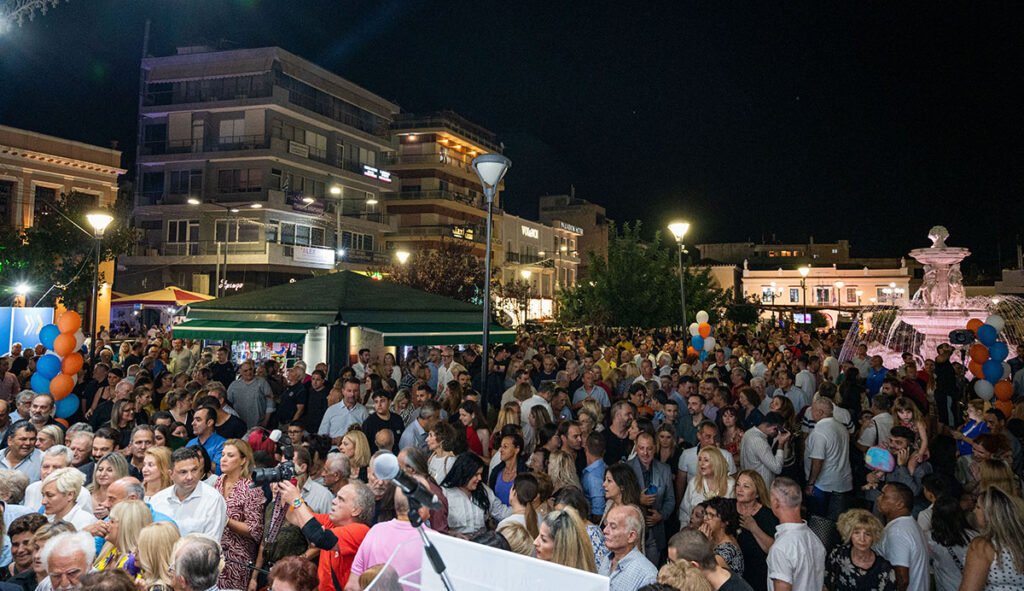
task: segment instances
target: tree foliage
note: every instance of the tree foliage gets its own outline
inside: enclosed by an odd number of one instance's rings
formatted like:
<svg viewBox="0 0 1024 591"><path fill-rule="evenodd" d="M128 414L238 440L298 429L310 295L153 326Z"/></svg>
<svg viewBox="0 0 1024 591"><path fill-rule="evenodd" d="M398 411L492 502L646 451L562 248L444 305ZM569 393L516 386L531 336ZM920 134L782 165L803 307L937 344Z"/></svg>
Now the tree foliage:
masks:
<svg viewBox="0 0 1024 591"><path fill-rule="evenodd" d="M739 298L729 303L725 310L725 318L736 324L747 325L755 324L760 320L760 316L762 309L762 302L756 294L747 299Z"/></svg>
<svg viewBox="0 0 1024 591"><path fill-rule="evenodd" d="M491 288L491 294L495 303L492 309L499 323L505 324L502 312L512 316L522 322L525 318L525 313L528 308L531 292L531 284L526 280L513 279L507 282L501 282L498 278L499 272L492 277ZM497 302L501 302L500 307Z"/></svg>
<svg viewBox="0 0 1024 591"><path fill-rule="evenodd" d="M444 240L439 249L419 250L413 251L405 264L395 263L381 270L388 280L424 291L466 302L479 303L484 285L485 270L483 263L472 254L472 245L466 241Z"/></svg>
<svg viewBox="0 0 1024 591"><path fill-rule="evenodd" d="M62 195L54 206L40 212L34 225L20 230L10 226L0 228L0 284L10 291L15 284L24 283L33 286L33 291L29 298L34 305L49 306L58 301L67 308L74 309L91 297L95 264L95 241L85 215L96 210L95 195L74 193ZM104 235L101 247L101 259L107 261L129 252L138 238L137 231L129 227L131 201L128 192L120 193L114 206L105 210L114 218ZM100 274L100 282L112 283L113 278Z"/></svg>
<svg viewBox="0 0 1024 591"><path fill-rule="evenodd" d="M609 229L609 242L607 258L591 252L589 256L589 274L587 281L564 289L559 294L559 321L569 325L591 324L648 328L677 325L681 323L678 265L675 249L664 246L658 232L651 243L641 239L641 222L622 225L621 233L613 223ZM714 286L710 268L684 268L688 318L691 322L698 310L707 310L713 322L718 320L731 299L731 290L723 290Z"/></svg>

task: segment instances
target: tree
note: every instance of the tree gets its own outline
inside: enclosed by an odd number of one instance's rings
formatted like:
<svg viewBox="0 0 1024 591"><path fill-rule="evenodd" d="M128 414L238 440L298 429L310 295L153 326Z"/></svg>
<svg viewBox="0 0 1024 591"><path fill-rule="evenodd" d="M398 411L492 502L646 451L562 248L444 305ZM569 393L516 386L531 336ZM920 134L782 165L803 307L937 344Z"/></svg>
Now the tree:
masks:
<svg viewBox="0 0 1024 591"><path fill-rule="evenodd" d="M30 298L36 306L53 305L56 301L71 310L91 298L95 262L95 241L85 215L98 209L94 206L97 196L72 192L67 195L62 194L53 206L40 211L32 227L21 229L10 227L0 228L0 284L9 288L19 283L27 283L34 286L36 290ZM128 227L131 205L129 193L120 193L113 207L104 210L114 218L104 235L101 248L101 259L107 261L129 252L138 238L137 231ZM100 283L111 283L113 278L100 274Z"/></svg>
<svg viewBox="0 0 1024 591"><path fill-rule="evenodd" d="M641 222L623 224L621 233L613 223L609 229L608 256L604 257L589 253L589 274L587 282L563 289L559 294L559 320L566 324L597 324L628 327L662 327L681 324L678 265L675 251L664 246L657 232L652 243L641 240ZM688 268L684 269L688 316L691 320L697 311L703 309L716 321L731 298L731 290L724 290L714 287L710 268Z"/></svg>
<svg viewBox="0 0 1024 591"><path fill-rule="evenodd" d="M503 323L503 319L499 313L503 311L522 322L525 318L525 312L528 308L529 304L531 289L530 283L524 280L513 279L507 282L500 282L497 274L492 278L491 287L491 293L494 303L492 310L499 323Z"/></svg>
<svg viewBox="0 0 1024 591"><path fill-rule="evenodd" d="M483 264L472 253L472 245L466 241L443 240L439 249L426 249L413 251L405 264L393 264L380 270L388 280L424 291L466 302L480 303L483 289L485 272Z"/></svg>
<svg viewBox="0 0 1024 591"><path fill-rule="evenodd" d="M755 324L759 321L762 308L762 304L758 295L754 295L747 299L738 299L728 304L725 310L725 318L733 322L733 323L746 325Z"/></svg>

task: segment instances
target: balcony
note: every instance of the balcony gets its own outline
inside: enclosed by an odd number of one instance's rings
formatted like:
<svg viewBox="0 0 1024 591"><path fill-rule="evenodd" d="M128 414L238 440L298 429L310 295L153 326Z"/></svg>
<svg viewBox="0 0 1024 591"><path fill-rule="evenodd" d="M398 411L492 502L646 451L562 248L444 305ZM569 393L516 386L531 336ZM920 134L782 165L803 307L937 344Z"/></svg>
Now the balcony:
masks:
<svg viewBox="0 0 1024 591"><path fill-rule="evenodd" d="M397 234L407 236L435 236L445 238L454 238L466 240L486 245L485 227L474 224L468 224L458 225L448 224L446 225L429 225L405 227L398 230ZM493 244L500 244L500 240L495 236L491 235Z"/></svg>
<svg viewBox="0 0 1024 591"><path fill-rule="evenodd" d="M245 136L228 136L215 139L211 138L203 140L162 140L145 142L141 149L141 155L185 154L190 153L213 152L265 149L270 148L270 135L247 135Z"/></svg>
<svg viewBox="0 0 1024 591"><path fill-rule="evenodd" d="M411 131L438 128L446 129L492 151L498 152L497 140L494 133L467 120L453 111L442 111L428 114L400 113L391 125L391 129L396 132L403 131Z"/></svg>
<svg viewBox="0 0 1024 591"><path fill-rule="evenodd" d="M461 169L475 176L475 172L472 168L472 159L468 160L462 160L453 156L435 153L433 154L422 154L395 156L386 157L382 159L385 166L410 165L433 167L443 166Z"/></svg>
<svg viewBox="0 0 1024 591"><path fill-rule="evenodd" d="M473 197L467 194L450 191L440 190L434 191L404 191L397 194L396 198L399 200L415 200L438 199L461 203L478 208L483 208L483 199L479 196Z"/></svg>
<svg viewBox="0 0 1024 591"><path fill-rule="evenodd" d="M510 263L526 265L536 265L544 267L553 267L555 261L551 257L515 252L506 252L505 257L506 262Z"/></svg>

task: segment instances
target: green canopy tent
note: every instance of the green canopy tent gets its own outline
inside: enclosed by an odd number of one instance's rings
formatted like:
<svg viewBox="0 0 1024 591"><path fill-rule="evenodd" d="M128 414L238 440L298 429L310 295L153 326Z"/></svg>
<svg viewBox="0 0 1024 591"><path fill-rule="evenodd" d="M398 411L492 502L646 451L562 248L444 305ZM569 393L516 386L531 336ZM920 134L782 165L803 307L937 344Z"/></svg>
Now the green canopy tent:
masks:
<svg viewBox="0 0 1024 591"><path fill-rule="evenodd" d="M386 281L376 280L354 272L345 271L190 305L186 321L173 328L173 336L183 338L301 343L309 332L323 326L327 327L327 360L333 372L349 363L349 328L359 327L382 334L385 345L464 344L481 342L482 307L432 294ZM489 340L491 344L513 342L516 332L492 325Z"/></svg>

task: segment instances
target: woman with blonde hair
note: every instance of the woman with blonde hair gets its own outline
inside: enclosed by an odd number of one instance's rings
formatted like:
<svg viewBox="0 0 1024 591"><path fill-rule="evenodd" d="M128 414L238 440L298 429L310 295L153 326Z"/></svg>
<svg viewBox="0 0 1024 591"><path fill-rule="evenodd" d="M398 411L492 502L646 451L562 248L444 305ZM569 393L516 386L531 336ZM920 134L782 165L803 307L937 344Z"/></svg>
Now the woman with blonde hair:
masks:
<svg viewBox="0 0 1024 591"><path fill-rule="evenodd" d="M705 448L698 453L697 472L695 476L689 480L679 510L680 524L685 527L689 522L690 515L694 506L710 498L717 497L735 498L734 488L735 480L728 475L728 466L722 454L712 448Z"/></svg>
<svg viewBox="0 0 1024 591"><path fill-rule="evenodd" d="M538 536L534 539L534 548L539 559L590 572L596 573L597 569L592 545L580 516L574 508L567 506L562 509L550 512L540 524Z"/></svg>
<svg viewBox="0 0 1024 591"><path fill-rule="evenodd" d="M61 468L49 474L42 482L41 490L44 513L51 521L62 520L70 523L80 530L98 520L92 514L78 506L76 502L85 480L84 474L75 468Z"/></svg>
<svg viewBox="0 0 1024 591"><path fill-rule="evenodd" d="M115 481L129 475L129 466L124 456L116 452L111 452L102 457L96 464L92 481L86 488L92 495L93 514L98 519L105 519L108 515L108 511L104 505L107 498L107 488Z"/></svg>
<svg viewBox="0 0 1024 591"><path fill-rule="evenodd" d="M978 483L978 490L981 491L987 490L992 487L997 487L1001 489L1006 493L1012 496L1020 497L1017 478L1012 469L1005 461L992 458L988 458L979 462L978 469L979 478Z"/></svg>
<svg viewBox="0 0 1024 591"><path fill-rule="evenodd" d="M566 487L573 487L583 490L575 469L575 465L573 460L567 452L563 450L556 450L550 454L548 462L548 474L552 481L553 488L556 492Z"/></svg>
<svg viewBox="0 0 1024 591"><path fill-rule="evenodd" d="M40 429L37 433L35 444L36 448L43 452L46 451L55 445L64 445L64 433L58 425L47 425Z"/></svg>
<svg viewBox="0 0 1024 591"><path fill-rule="evenodd" d="M519 522L512 522L507 519L496 527L496 533L500 534L506 541L509 545L511 551L521 555L533 557L535 553L533 544L534 538Z"/></svg>
<svg viewBox="0 0 1024 591"><path fill-rule="evenodd" d="M121 569L141 580L141 569L136 558L139 534L144 527L152 523L152 512L144 502L137 500L125 500L118 503L110 510L108 533L104 537L106 541L93 565L96 570Z"/></svg>
<svg viewBox="0 0 1024 591"><path fill-rule="evenodd" d="M145 488L145 501L149 502L150 498L158 492L172 485L170 477L170 462L171 452L170 448L162 446L155 446L147 449L144 456L142 471L142 483Z"/></svg>
<svg viewBox="0 0 1024 591"><path fill-rule="evenodd" d="M872 547L881 543L884 533L882 522L868 511L861 509L851 509L840 515L837 525L843 543L831 549L827 557L825 573L825 587L830 591L858 591L864 589L883 591L897 591L897 586L894 568L886 559L874 551ZM923 582L925 588L928 582Z"/></svg>
<svg viewBox="0 0 1024 591"><path fill-rule="evenodd" d="M747 469L736 474L735 494L740 523L740 531L736 537L745 562L743 577L754 589L764 589L768 574L767 565L767 552L771 548L779 521L772 511L768 491L762 476L757 471Z"/></svg>
<svg viewBox="0 0 1024 591"><path fill-rule="evenodd" d="M143 570L143 580L147 591L173 591L172 580L169 570L175 544L181 538L177 528L172 522L162 521L145 526L139 534L137 555L139 564Z"/></svg>
<svg viewBox="0 0 1024 591"><path fill-rule="evenodd" d="M31 568L15 576L8 582L19 584L25 589L35 589L38 583L50 583L46 565L41 562L41 551L47 541L59 534L76 531L75 526L65 521L53 521L45 524L36 530L32 537L32 543L34 547L34 556Z"/></svg>
<svg viewBox="0 0 1024 591"><path fill-rule="evenodd" d="M970 542L965 560L960 591L1010 591L1024 588L1024 500L1008 494L998 487L991 487L979 495L974 509L974 513L982 532Z"/></svg>
<svg viewBox="0 0 1024 591"><path fill-rule="evenodd" d="M710 591L714 589L700 569L685 561L664 564L658 571L657 582L680 591Z"/></svg>
<svg viewBox="0 0 1024 591"><path fill-rule="evenodd" d="M227 522L220 542L226 553L243 562L255 562L263 531L263 510L265 499L262 488L252 488L251 474L255 464L252 451L248 443L239 439L230 439L224 442L220 465L222 473L214 483L214 489L224 497L226 505ZM218 580L219 587L223 589L247 589L250 571L245 565L232 562L224 565Z"/></svg>
<svg viewBox="0 0 1024 591"><path fill-rule="evenodd" d="M359 429L352 429L343 436L339 449L342 453L348 457L350 461L351 470L349 478L357 479L367 483L367 468L370 461L370 449L366 435Z"/></svg>
<svg viewBox="0 0 1024 591"><path fill-rule="evenodd" d="M491 456L500 444L500 434L503 428L509 424L521 425L520 404L515 401L511 401L504 404L498 414L496 425L491 435L489 443L490 454Z"/></svg>

